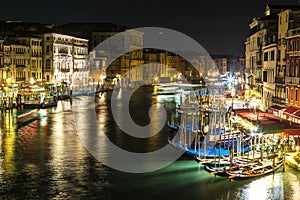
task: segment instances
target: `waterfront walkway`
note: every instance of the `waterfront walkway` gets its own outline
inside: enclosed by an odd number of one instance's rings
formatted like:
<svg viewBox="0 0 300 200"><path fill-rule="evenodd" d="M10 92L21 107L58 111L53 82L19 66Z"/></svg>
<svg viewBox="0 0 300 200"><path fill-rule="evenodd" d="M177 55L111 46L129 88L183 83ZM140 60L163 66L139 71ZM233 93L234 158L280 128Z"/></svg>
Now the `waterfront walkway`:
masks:
<svg viewBox="0 0 300 200"><path fill-rule="evenodd" d="M297 136L296 141L296 146L299 146L300 144L299 138L300 134L300 124L293 123L287 120L283 119L280 118L272 114L265 112L255 112L254 113L252 109L236 109L234 111L236 115L244 119L255 125L258 125L260 131L266 134L279 133L284 133L284 135L288 137L291 136ZM298 164L294 158L297 152L287 152L286 157L286 164L300 171L300 164Z"/></svg>

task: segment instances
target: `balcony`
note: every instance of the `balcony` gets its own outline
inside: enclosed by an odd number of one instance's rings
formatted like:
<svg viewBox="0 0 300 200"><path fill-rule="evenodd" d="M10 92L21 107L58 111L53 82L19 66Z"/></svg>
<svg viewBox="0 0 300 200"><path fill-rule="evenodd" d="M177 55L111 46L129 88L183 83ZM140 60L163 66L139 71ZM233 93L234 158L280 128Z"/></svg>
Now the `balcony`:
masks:
<svg viewBox="0 0 300 200"><path fill-rule="evenodd" d="M17 63L16 68L25 68L25 64L18 64Z"/></svg>
<svg viewBox="0 0 300 200"><path fill-rule="evenodd" d="M275 77L275 83L281 84L285 84L285 78L283 77Z"/></svg>
<svg viewBox="0 0 300 200"><path fill-rule="evenodd" d="M66 73L70 72L70 69L61 69L60 71L64 73Z"/></svg>
<svg viewBox="0 0 300 200"><path fill-rule="evenodd" d="M251 74L252 72L253 74L253 69L247 68L245 69L245 73Z"/></svg>
<svg viewBox="0 0 300 200"><path fill-rule="evenodd" d="M260 60L258 61L256 61L257 67L261 67L262 63L262 61Z"/></svg>
<svg viewBox="0 0 300 200"><path fill-rule="evenodd" d="M272 101L273 103L285 105L286 104L286 100L278 97L273 96L272 99Z"/></svg>
<svg viewBox="0 0 300 200"><path fill-rule="evenodd" d="M262 79L260 78L255 78L256 83L262 83Z"/></svg>
<svg viewBox="0 0 300 200"><path fill-rule="evenodd" d="M296 84L296 85L300 84L300 77L285 77L285 83L288 84Z"/></svg>
<svg viewBox="0 0 300 200"><path fill-rule="evenodd" d="M300 55L300 51L290 51L286 53L291 57L299 57Z"/></svg>
<svg viewBox="0 0 300 200"><path fill-rule="evenodd" d="M19 77L15 79L17 80L15 81L25 81L25 77Z"/></svg>
<svg viewBox="0 0 300 200"><path fill-rule="evenodd" d="M32 53L32 57L42 57L42 54L40 53Z"/></svg>
<svg viewBox="0 0 300 200"><path fill-rule="evenodd" d="M291 36L300 35L300 28L296 28L296 29L289 30L288 32L288 36Z"/></svg>
<svg viewBox="0 0 300 200"><path fill-rule="evenodd" d="M77 56L75 53L74 58L75 59L84 59L88 56L86 54L82 54L81 56L81 54L77 54Z"/></svg>

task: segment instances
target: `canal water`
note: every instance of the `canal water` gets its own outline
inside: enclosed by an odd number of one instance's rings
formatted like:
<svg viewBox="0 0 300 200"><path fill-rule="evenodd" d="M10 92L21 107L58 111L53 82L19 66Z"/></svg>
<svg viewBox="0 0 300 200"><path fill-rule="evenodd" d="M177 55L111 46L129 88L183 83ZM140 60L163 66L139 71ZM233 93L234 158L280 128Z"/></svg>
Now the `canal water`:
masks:
<svg viewBox="0 0 300 200"><path fill-rule="evenodd" d="M0 140L0 199L128 199L220 199L224 200L239 199L276 199L295 200L300 199L300 173L288 167L284 173L281 169L274 174L248 181L230 181L226 178L218 177L209 174L197 163L191 157L184 155L170 165L157 171L147 173L135 174L118 171L106 166L95 158L84 146L78 134L74 118L73 109L89 97L75 97L72 102L68 101L60 101L57 107L39 111L38 117L33 121L17 129L16 111L1 113ZM95 105L95 112L108 138L121 148L134 152L147 152L159 149L168 143L170 132L166 126L156 135L147 139L138 139L127 135L118 128L112 117L110 105L110 93L104 93ZM149 124L150 118L146 113L151 105L157 103L164 105L170 118L175 109L174 96L152 96L152 88L144 88L135 92L130 101L130 112L134 121L141 126Z"/></svg>

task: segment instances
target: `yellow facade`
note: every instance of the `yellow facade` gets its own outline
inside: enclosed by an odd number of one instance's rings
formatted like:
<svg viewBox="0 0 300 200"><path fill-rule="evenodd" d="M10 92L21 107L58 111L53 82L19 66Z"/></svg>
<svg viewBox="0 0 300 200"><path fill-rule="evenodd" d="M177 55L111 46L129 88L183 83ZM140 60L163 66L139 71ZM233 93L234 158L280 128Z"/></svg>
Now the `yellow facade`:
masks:
<svg viewBox="0 0 300 200"><path fill-rule="evenodd" d="M17 39L22 42L27 44L30 48L30 59L28 69L29 74L27 74L27 77L26 82L31 83L42 82L42 76L43 78L42 69L42 55L43 53L42 39L34 37L22 37Z"/></svg>

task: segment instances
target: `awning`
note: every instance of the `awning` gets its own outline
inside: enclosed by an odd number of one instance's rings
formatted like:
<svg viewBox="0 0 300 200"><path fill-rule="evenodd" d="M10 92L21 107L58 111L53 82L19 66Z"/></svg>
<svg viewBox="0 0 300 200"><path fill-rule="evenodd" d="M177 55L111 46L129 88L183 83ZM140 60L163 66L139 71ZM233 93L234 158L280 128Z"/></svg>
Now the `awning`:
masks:
<svg viewBox="0 0 300 200"><path fill-rule="evenodd" d="M300 119L300 109L297 110L299 111L297 111L293 114L293 118L294 117L298 119Z"/></svg>
<svg viewBox="0 0 300 200"><path fill-rule="evenodd" d="M288 116L289 116L293 115L297 110L298 112L298 108L290 107L286 109L283 113L284 114Z"/></svg>
<svg viewBox="0 0 300 200"><path fill-rule="evenodd" d="M278 112L283 109L285 109L285 107L277 105L273 105L271 106L267 109Z"/></svg>

